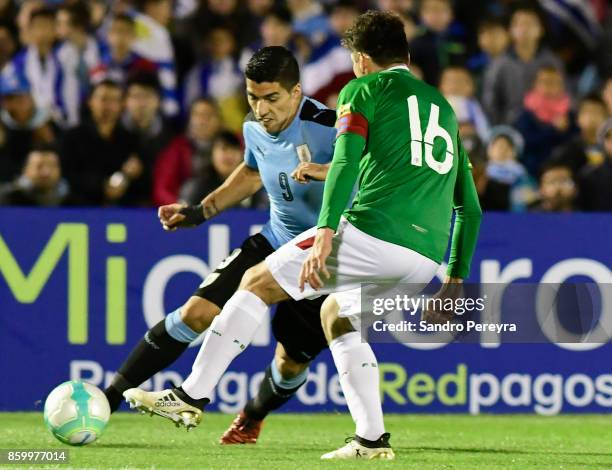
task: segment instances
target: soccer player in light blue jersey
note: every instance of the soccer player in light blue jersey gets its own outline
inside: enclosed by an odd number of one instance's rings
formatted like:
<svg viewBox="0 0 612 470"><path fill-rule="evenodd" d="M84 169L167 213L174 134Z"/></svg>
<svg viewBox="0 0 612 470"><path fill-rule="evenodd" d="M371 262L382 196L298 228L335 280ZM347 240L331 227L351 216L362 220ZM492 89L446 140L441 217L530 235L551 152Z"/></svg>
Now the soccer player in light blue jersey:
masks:
<svg viewBox="0 0 612 470"><path fill-rule="evenodd" d="M124 391L136 387L156 373L174 362L209 325L214 333L218 314L236 290L245 271L262 261L276 249L316 223L322 202L323 184L332 155L335 136L335 112L301 94L298 64L290 52L282 47L267 47L255 53L245 70L247 95L251 110L244 123L245 160L224 183L195 207L173 204L159 208L159 218L165 230L196 226L254 194L263 186L270 198L270 220L259 234L250 237L210 274L186 303L148 331L119 370L111 385L105 392L114 411L119 405ZM279 304L271 326L278 343L274 359L268 367L257 396L250 401L221 438L221 444L255 443L263 420L267 413L286 403L306 380L309 362L327 345L321 328L319 314L323 298L298 302L290 301ZM167 394L163 392L149 404L145 397L125 395L139 408L148 409L186 425L182 420L184 410L171 406L177 402L174 395L182 392L176 389Z"/></svg>

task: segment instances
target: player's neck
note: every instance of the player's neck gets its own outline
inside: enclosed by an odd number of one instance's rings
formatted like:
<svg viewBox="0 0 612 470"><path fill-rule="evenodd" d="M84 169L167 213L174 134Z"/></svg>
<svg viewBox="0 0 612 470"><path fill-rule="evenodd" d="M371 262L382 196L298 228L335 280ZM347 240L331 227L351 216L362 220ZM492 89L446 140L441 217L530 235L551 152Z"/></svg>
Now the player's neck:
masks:
<svg viewBox="0 0 612 470"><path fill-rule="evenodd" d="M368 69L366 75L369 74L381 72L387 70L389 70L396 67L403 67L408 68L406 63L401 62L395 63L390 64L386 66L379 66L379 65L372 62L372 66Z"/></svg>

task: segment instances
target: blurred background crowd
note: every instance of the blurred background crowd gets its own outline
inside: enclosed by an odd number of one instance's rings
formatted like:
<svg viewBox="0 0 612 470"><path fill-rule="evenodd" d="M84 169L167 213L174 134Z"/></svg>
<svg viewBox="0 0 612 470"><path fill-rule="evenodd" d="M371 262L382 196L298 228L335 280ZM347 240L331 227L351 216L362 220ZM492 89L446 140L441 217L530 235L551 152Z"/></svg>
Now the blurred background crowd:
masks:
<svg viewBox="0 0 612 470"><path fill-rule="evenodd" d="M194 204L215 188L242 162L241 125L247 110L242 71L253 52L263 46L282 45L293 51L301 65L303 92L333 108L340 88L353 78L350 56L339 39L358 14L368 9L393 10L402 17L409 40L412 73L440 89L456 111L463 142L470 156L483 209L501 211L612 211L612 9L606 0L363 0L173 0L0 0L0 205L68 206L153 206L182 200ZM242 204L248 207L266 208L267 198L263 192Z"/></svg>

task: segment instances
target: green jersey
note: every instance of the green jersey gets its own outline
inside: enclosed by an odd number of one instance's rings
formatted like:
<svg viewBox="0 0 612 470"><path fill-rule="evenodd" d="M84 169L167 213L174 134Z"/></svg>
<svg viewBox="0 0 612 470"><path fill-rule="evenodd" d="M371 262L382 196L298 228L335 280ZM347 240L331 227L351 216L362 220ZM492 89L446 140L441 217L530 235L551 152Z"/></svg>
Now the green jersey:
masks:
<svg viewBox="0 0 612 470"><path fill-rule="evenodd" d="M449 263L449 276L467 277L480 225L481 212L471 172L471 165L459 138L457 120L451 107L438 90L415 78L406 67L396 67L352 80L341 92L338 101L336 126L338 130L334 155L327 179L318 226L336 229L342 214L357 228L376 238L412 249L437 262L442 262L448 245L453 208L457 213ZM345 210L353 185L359 177L358 191L350 208Z"/></svg>

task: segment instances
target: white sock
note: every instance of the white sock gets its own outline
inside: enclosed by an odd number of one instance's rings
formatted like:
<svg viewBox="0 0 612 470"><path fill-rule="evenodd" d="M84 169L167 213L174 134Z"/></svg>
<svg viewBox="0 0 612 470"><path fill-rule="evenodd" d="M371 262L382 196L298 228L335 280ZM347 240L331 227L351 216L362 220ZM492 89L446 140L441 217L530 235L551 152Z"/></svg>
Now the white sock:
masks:
<svg viewBox="0 0 612 470"><path fill-rule="evenodd" d="M251 342L259 326L266 317L268 307L257 295L245 290L238 290L226 303L222 311L213 321L207 331L206 335L192 368L192 372L182 385L182 389L193 399L209 398L221 377L235 357L239 355Z"/></svg>
<svg viewBox="0 0 612 470"><path fill-rule="evenodd" d="M361 342L360 332L351 332L334 339L329 345L340 379L340 383L352 417L356 425L356 434L364 439L375 441L385 432L379 386L379 372L376 358L369 344Z"/></svg>

